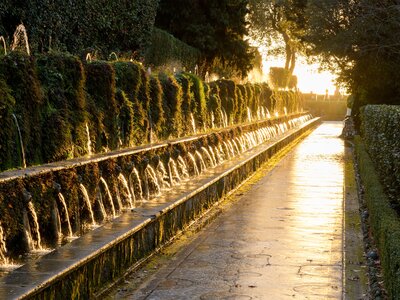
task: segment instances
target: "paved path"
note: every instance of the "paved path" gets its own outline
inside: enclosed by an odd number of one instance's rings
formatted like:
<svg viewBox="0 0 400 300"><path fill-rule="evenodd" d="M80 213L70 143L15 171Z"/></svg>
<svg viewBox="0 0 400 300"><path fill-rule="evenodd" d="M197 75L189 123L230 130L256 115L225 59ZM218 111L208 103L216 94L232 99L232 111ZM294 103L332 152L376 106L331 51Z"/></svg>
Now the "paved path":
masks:
<svg viewBox="0 0 400 300"><path fill-rule="evenodd" d="M314 299L342 299L342 251L343 193L344 167L343 160L344 144L338 137L342 127L342 123L324 123L320 127L291 151L282 161L212 223L201 231L192 242L175 256L136 291L118 293L115 298L140 299Z"/></svg>

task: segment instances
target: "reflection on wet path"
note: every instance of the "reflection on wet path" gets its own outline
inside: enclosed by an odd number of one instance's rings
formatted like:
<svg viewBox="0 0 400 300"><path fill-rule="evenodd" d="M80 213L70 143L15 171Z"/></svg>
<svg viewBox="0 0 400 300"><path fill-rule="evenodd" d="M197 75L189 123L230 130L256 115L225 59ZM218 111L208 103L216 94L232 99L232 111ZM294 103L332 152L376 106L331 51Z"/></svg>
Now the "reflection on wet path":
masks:
<svg viewBox="0 0 400 300"><path fill-rule="evenodd" d="M342 251L343 187L344 167L343 160L344 144L337 136L341 133L342 124L338 122L324 123L284 158L272 171L267 174L211 225L201 232L197 238L162 271L155 275L151 282L134 293L119 296L131 299L340 299L342 294Z"/></svg>

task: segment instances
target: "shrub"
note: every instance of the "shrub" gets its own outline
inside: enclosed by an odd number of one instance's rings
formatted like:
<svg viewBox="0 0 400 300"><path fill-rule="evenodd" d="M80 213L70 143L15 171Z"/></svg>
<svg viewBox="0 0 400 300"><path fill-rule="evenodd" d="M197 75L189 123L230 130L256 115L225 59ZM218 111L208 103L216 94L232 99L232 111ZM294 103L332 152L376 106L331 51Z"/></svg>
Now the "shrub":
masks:
<svg viewBox="0 0 400 300"><path fill-rule="evenodd" d="M41 118L40 113L44 100L42 90L38 79L36 66L34 58L18 52L13 52L8 55L0 58L0 73L9 89L9 95L15 99L15 104L13 112L18 120L21 131L22 139L25 149L27 164L36 164L42 162L41 149L37 146L41 144ZM21 163L17 165L21 166Z"/></svg>
<svg viewBox="0 0 400 300"><path fill-rule="evenodd" d="M168 137L172 136L177 137L181 136L183 132L182 117L181 104L182 106L182 89L177 81L173 75L160 74L159 78L162 85L164 94L163 101L163 108L166 118L171 126L165 126L163 133L163 137Z"/></svg>
<svg viewBox="0 0 400 300"><path fill-rule="evenodd" d="M96 152L100 152L109 149L116 149L118 141L117 130L118 126L116 116L119 114L115 96L116 87L114 70L109 63L101 62L94 62L85 65L86 79L86 90L88 94L88 105L90 116L90 132L95 138L94 140Z"/></svg>
<svg viewBox="0 0 400 300"><path fill-rule="evenodd" d="M45 107L42 113L44 119L42 127L43 144L42 151L44 161L49 162L74 157L82 156L88 152L87 145L86 129L85 124L87 119L86 106L86 100L84 90L85 79L83 67L79 59L69 55L53 54L39 56L37 60L38 72L38 76L44 91L45 99Z"/></svg>
<svg viewBox="0 0 400 300"><path fill-rule="evenodd" d="M166 120L164 115L163 106L163 92L161 84L158 78L152 76L150 79L150 117L151 125L152 129L157 136L161 138L162 129L165 124Z"/></svg>
<svg viewBox="0 0 400 300"><path fill-rule="evenodd" d="M157 66L173 66L181 68L194 69L200 57L200 51L197 49L188 45L165 31L154 27L151 36L151 44L146 51L145 58L146 64Z"/></svg>
<svg viewBox="0 0 400 300"><path fill-rule="evenodd" d="M364 196L369 212L369 216L372 232L378 248L384 276L385 283L385 287L388 293L389 299L396 299L396 296L400 295L400 279L399 275L400 259L400 222L399 217L393 209L391 204L384 191L384 187L381 184L376 171L380 169L375 167L371 159L374 156L369 156L366 150L369 147L363 143L359 137L355 137L355 149L359 168L360 176L362 180L365 191Z"/></svg>
<svg viewBox="0 0 400 300"><path fill-rule="evenodd" d="M378 169L382 183L389 197L393 203L400 207L400 200L398 196L400 193L400 136L399 132L400 120L400 106L378 105L367 105L361 109L361 132L366 145L367 150Z"/></svg>

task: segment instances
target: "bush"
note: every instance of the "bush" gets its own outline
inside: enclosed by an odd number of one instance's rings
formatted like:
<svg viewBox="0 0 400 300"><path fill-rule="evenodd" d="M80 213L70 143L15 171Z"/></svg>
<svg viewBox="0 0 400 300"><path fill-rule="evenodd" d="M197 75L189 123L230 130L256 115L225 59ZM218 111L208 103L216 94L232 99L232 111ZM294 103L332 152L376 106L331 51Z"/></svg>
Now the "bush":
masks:
<svg viewBox="0 0 400 300"><path fill-rule="evenodd" d="M118 142L117 130L118 126L117 121L117 116L119 113L115 97L116 87L114 70L109 63L102 62L95 62L85 65L86 79L86 90L88 94L88 107L91 118L90 123L90 134L96 137L91 141L94 141L96 152L100 152L105 150L116 149Z"/></svg>
<svg viewBox="0 0 400 300"><path fill-rule="evenodd" d="M194 69L195 65L197 64L200 57L200 51L197 49L188 45L165 31L157 28L153 28L151 39L151 44L146 51L145 58L146 64L157 66L171 66L181 68Z"/></svg>
<svg viewBox="0 0 400 300"><path fill-rule="evenodd" d="M158 0L123 0L111 1L93 0L82 1L74 0L69 1L56 0L4 1L0 6L0 35L6 36L10 40L17 25L23 22L27 29L32 51L46 52L51 49L56 50L68 51L75 54L79 54L88 49L97 49L102 53L104 58L112 51L120 51L145 50L149 43L158 6Z"/></svg>
<svg viewBox="0 0 400 300"><path fill-rule="evenodd" d="M165 127L162 134L163 137L178 137L182 135L183 131L183 126L182 121L183 121L181 108L182 102L182 97L183 93L181 87L173 75L160 74L159 78L162 85L164 94L163 101L163 108L166 118L170 125Z"/></svg>
<svg viewBox="0 0 400 300"><path fill-rule="evenodd" d="M38 57L37 62L39 79L43 88L45 99L45 107L42 112L43 118L42 132L43 142L42 152L44 161L47 162L82 156L88 152L87 145L86 129L85 124L87 122L86 101L84 90L85 79L83 67L79 59L69 55L54 54L46 55L42 55Z"/></svg>
<svg viewBox="0 0 400 300"><path fill-rule="evenodd" d="M397 296L400 295L400 255L399 251L400 247L400 221L398 216L395 211L391 208L391 204L385 193L383 188L379 181L376 170L381 168L374 168L374 165L366 151L367 147L363 144L360 138L356 136L355 141L355 147L359 168L360 176L362 180L365 191L364 196L369 212L369 216L372 232L378 247L380 257L384 275L385 287L388 293L389 299L397 299Z"/></svg>
<svg viewBox="0 0 400 300"><path fill-rule="evenodd" d="M161 84L157 77L151 77L150 80L150 115L151 119L150 120L152 129L157 136L161 137L162 130L163 126L166 126L166 121L163 109L163 92Z"/></svg>
<svg viewBox="0 0 400 300"><path fill-rule="evenodd" d="M13 111L18 121L21 131L22 139L26 155L26 162L30 165L39 163L42 161L40 145L41 145L41 117L40 113L44 100L42 90L38 79L36 66L34 58L18 52L13 52L8 55L0 58L0 73L5 83L4 87L8 86L8 91L5 92L8 98L7 102L13 101L8 97L12 96L15 100L15 105ZM19 160L18 166L22 165L21 160Z"/></svg>
<svg viewBox="0 0 400 300"><path fill-rule="evenodd" d="M382 183L389 197L393 203L400 207L400 200L398 196L400 193L400 136L399 132L400 120L400 106L378 105L367 105L361 109L361 132L366 145L367 150L378 169Z"/></svg>
<svg viewBox="0 0 400 300"><path fill-rule="evenodd" d="M147 84L147 80L143 82L142 80L143 68L138 62L115 62L113 65L116 76L116 84L117 88L124 92L124 95L131 103L133 111L132 128L135 132L134 140L130 141L137 145L142 144L146 136L146 127L147 113L139 96L142 91L146 97L146 87L141 86ZM145 99L146 103L149 100Z"/></svg>

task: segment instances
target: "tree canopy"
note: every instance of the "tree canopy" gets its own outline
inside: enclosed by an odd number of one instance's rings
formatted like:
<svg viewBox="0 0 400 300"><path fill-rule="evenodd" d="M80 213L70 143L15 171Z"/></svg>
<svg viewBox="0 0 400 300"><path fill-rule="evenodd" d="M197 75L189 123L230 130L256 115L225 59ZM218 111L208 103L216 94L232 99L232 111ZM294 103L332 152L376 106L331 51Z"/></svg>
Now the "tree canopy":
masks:
<svg viewBox="0 0 400 300"><path fill-rule="evenodd" d="M308 18L307 30L302 41L307 45L309 54L319 56L325 66L338 73L340 81L348 87L349 92L354 94L354 108L356 115L359 107L365 104L372 103L400 104L400 75L398 68L400 61L400 3L396 0L309 0L307 11Z"/></svg>
<svg viewBox="0 0 400 300"><path fill-rule="evenodd" d="M248 16L250 24L250 35L259 45L268 49L270 54L280 54L284 53L285 59L284 74L286 74L286 87L289 83L295 67L297 53L302 49L302 45L300 39L303 33L306 20L305 10L307 2L306 0L249 0L250 15Z"/></svg>
<svg viewBox="0 0 400 300"><path fill-rule="evenodd" d="M209 70L215 61L220 61L224 67L232 67L245 76L251 68L255 50L251 47L245 37L248 32L246 17L248 10L248 0L222 0L218 1L212 0L196 0L190 1L190 6L186 0L161 0L156 18L156 26L161 28L169 32L186 43L200 50L206 63L205 70Z"/></svg>

